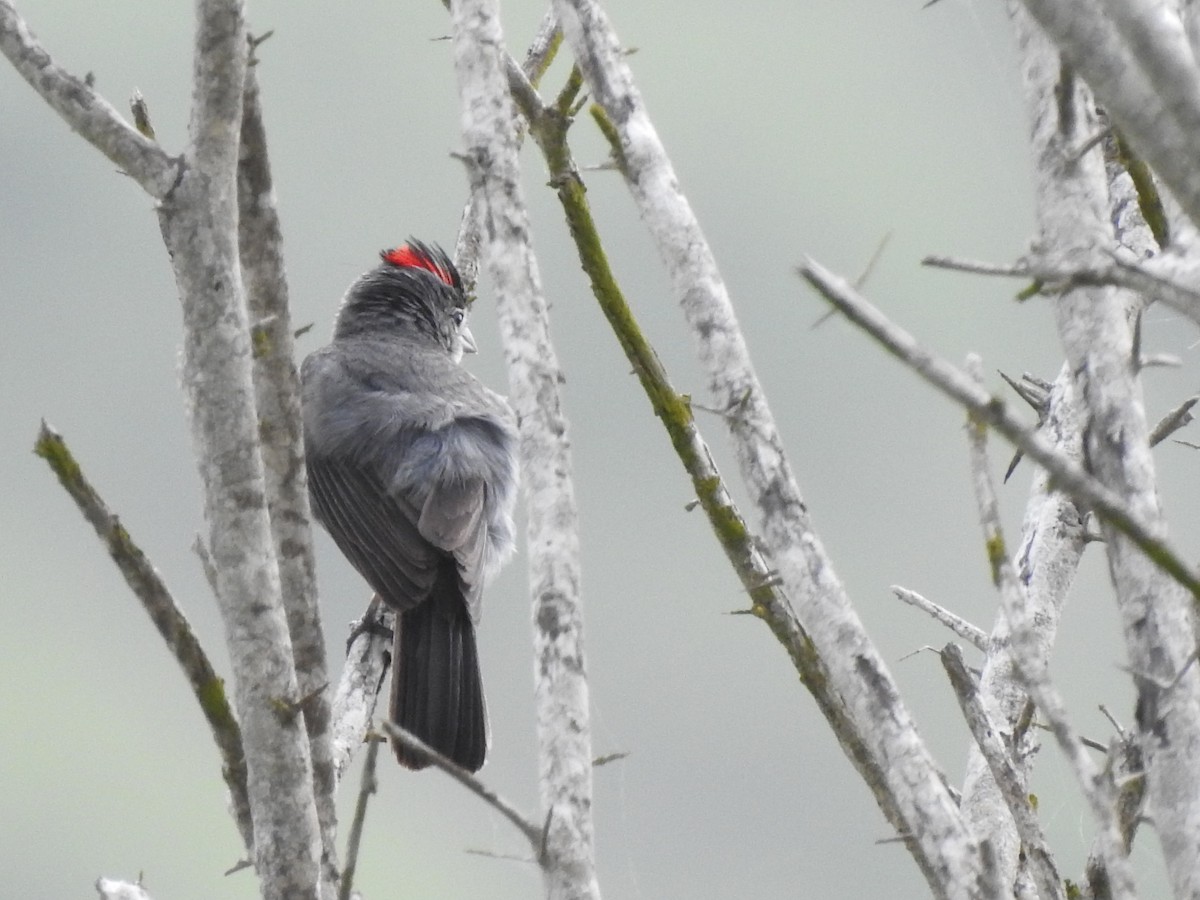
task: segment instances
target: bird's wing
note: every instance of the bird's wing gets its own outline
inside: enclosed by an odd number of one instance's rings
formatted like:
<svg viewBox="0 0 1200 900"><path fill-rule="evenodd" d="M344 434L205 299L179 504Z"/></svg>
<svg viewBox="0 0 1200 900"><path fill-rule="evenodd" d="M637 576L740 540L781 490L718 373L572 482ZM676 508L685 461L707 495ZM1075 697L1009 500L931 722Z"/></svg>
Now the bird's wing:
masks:
<svg viewBox="0 0 1200 900"><path fill-rule="evenodd" d="M400 610L409 609L424 600L428 595L445 554L423 536L418 526L419 512L402 498L391 495L377 477L367 470L351 463L311 453L308 458L309 485L315 513L341 550L370 585L390 605Z"/></svg>
<svg viewBox="0 0 1200 900"><path fill-rule="evenodd" d="M435 545L453 553L458 565L460 587L472 619L478 622L483 581L482 575L488 537L487 523L484 518L486 487L482 479L472 478L464 481L435 483L431 488L421 510L418 526L421 535Z"/></svg>

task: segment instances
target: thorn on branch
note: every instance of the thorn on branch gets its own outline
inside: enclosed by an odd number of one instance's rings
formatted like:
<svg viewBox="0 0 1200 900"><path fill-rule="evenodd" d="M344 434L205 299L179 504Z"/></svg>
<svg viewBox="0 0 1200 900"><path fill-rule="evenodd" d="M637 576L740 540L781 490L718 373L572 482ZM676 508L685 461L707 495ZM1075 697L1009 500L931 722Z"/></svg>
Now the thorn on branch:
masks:
<svg viewBox="0 0 1200 900"><path fill-rule="evenodd" d="M1149 443L1152 448L1174 433L1189 424L1194 418L1191 410L1200 399L1200 395L1194 395L1166 414L1155 426L1149 436Z"/></svg>
<svg viewBox="0 0 1200 900"><path fill-rule="evenodd" d="M615 762L622 760L631 755L629 751L623 751L604 755L595 758L592 763L593 767L597 768Z"/></svg>

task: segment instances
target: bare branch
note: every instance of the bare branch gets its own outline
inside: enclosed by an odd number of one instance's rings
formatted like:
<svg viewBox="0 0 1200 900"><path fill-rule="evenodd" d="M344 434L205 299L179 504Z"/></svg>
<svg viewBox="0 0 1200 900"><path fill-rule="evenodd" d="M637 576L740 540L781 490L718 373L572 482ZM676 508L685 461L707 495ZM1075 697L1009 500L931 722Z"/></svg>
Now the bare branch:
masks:
<svg viewBox="0 0 1200 900"><path fill-rule="evenodd" d="M1200 399L1200 395L1194 395L1162 417L1149 434L1149 444L1152 448L1194 420L1191 410Z"/></svg>
<svg viewBox="0 0 1200 900"><path fill-rule="evenodd" d="M300 699L266 500L266 487L252 372L252 357L237 243L237 172L247 44L239 0L200 0L197 7L190 142L181 179L157 211L180 293L184 325L182 382L187 396L196 455L204 493L209 548L217 571L217 595L231 661L248 771L248 793L254 824L255 865L264 898L317 898L321 881L321 833L316 812L308 740L297 706Z"/></svg>
<svg viewBox="0 0 1200 900"><path fill-rule="evenodd" d="M325 881L332 884L337 878L335 775L330 729L331 703L324 636L317 596L300 407L300 387L283 254L283 240L276 206L255 65L250 64L245 75L238 169L238 236L239 258L251 328L255 398L270 523L300 696L309 698L303 708L311 755L315 800L322 833ZM254 48L262 39L249 41Z"/></svg>
<svg viewBox="0 0 1200 900"><path fill-rule="evenodd" d="M529 820L512 805L486 786L474 775L438 753L415 736L391 722L386 721L382 723L385 732L412 753L422 755L433 765L450 776L486 802L512 823L530 842L536 855L542 856L543 828Z"/></svg>
<svg viewBox="0 0 1200 900"><path fill-rule="evenodd" d="M253 848L252 824L247 794L246 768L240 728L226 695L223 680L217 675L189 623L155 568L90 483L59 433L43 422L35 446L35 453L48 463L85 518L94 528L134 594L138 598L182 670L208 723L222 760L222 772L229 790L233 815L247 849Z"/></svg>
<svg viewBox="0 0 1200 900"><path fill-rule="evenodd" d="M152 900L151 895L139 884L104 878L99 878L95 884L96 889L102 900Z"/></svg>
<svg viewBox="0 0 1200 900"><path fill-rule="evenodd" d="M890 589L897 598L907 604L924 611L959 636L977 648L986 652L988 648L988 636L982 629L933 602L916 592L894 584Z"/></svg>
<svg viewBox="0 0 1200 900"><path fill-rule="evenodd" d="M345 868L342 873L338 894L338 900L350 900L356 871L361 840L369 798L377 791L376 767L379 745L384 739L369 740L367 753L364 763L360 788L348 836Z"/></svg>
<svg viewBox="0 0 1200 900"><path fill-rule="evenodd" d="M1071 496L1054 489L1046 470L1037 466L1034 473L1022 526L1022 540L1012 557L1026 589L1027 618L1038 626L1026 636L1026 650L1040 659L1050 659L1063 606L1074 579L1085 544L1084 518ZM1028 784L1036 742L1028 720L1031 702L1015 664L1011 648L1012 630L1008 617L1001 610L987 638L988 648L979 679L979 699L992 721L1011 737L1014 766ZM961 807L965 818L977 834L989 834L998 876L1008 884L1024 876L1021 871L1021 841L998 786L981 751L974 745L968 755ZM1062 455L1077 461L1083 456L1079 409L1075 403L1070 368L1063 366L1054 384L1042 383L1047 398L1039 414L1039 431Z"/></svg>
<svg viewBox="0 0 1200 900"><path fill-rule="evenodd" d="M1068 721L1064 704L1050 680L1047 659L1029 608L1023 585L1008 556L1000 524L999 512L986 451L987 430L984 419L972 415L968 426L972 479L989 561L1004 613L1010 625L1010 649L1015 667L1027 692L1045 718L1074 771L1098 825L1104 862L1111 882L1113 900L1134 900L1136 896L1132 871L1113 806L1114 792L1111 782L1099 776L1081 741ZM968 358L969 377L979 381L982 369L977 357Z"/></svg>
<svg viewBox="0 0 1200 900"><path fill-rule="evenodd" d="M377 627L356 628L357 636L349 648L345 665L332 702L332 762L336 779L340 781L346 767L364 741L374 715L377 701L387 672L387 661L392 643L391 636L394 625L394 611L381 604Z"/></svg>
<svg viewBox="0 0 1200 900"><path fill-rule="evenodd" d="M1189 564L1165 542L1140 522L1122 500L1085 472L1072 460L1062 458L1042 437L1028 429L1010 414L1002 400L994 397L953 366L920 347L912 336L891 322L864 298L855 293L848 283L809 259L799 272L823 296L838 307L846 316L927 381L991 426L1051 473L1057 487L1070 493L1127 536L1176 581L1200 599L1200 580Z"/></svg>
<svg viewBox="0 0 1200 900"><path fill-rule="evenodd" d="M599 897L593 846L591 747L586 669L582 639L578 522L573 490L567 422L562 410L561 373L549 335L547 314L520 186L515 113L508 85L509 74L497 10L493 0L461 0L452 4L455 66L463 107L463 132L468 172L481 214L486 267L494 287L509 370L511 401L520 422L522 471L526 487L530 581L534 607L536 671L535 684L542 802L550 825L541 859L549 897Z"/></svg>
<svg viewBox="0 0 1200 900"><path fill-rule="evenodd" d="M1030 803L1027 785L1015 766L996 723L992 722L980 699L975 682L967 670L959 646L949 643L941 652L942 661L971 732L986 760L1016 825L1027 860L1031 866L1041 900L1065 897L1061 880L1034 811Z"/></svg>
<svg viewBox="0 0 1200 900"><path fill-rule="evenodd" d="M180 174L180 160L168 156L157 143L127 123L115 108L83 81L73 76L55 64L49 54L30 31L9 0L0 0L0 50L24 79L69 126L99 150L154 198L161 199L172 189Z"/></svg>
<svg viewBox="0 0 1200 900"><path fill-rule="evenodd" d="M1195 63L1177 15L1168 13L1158 5L1089 0L1024 0L1024 5L1076 71L1080 73L1139 154L1153 167L1194 223L1200 221L1200 172L1192 161L1189 149L1200 143L1200 101L1195 86Z"/></svg>
<svg viewBox="0 0 1200 900"><path fill-rule="evenodd" d="M761 535L786 594L815 649L829 668L831 689L842 694L860 739L852 756L893 826L904 835L928 881L938 891L970 897L977 889L981 863L977 843L966 827L883 662L859 621L810 522L776 426L754 370L716 261L684 194L631 75L618 40L604 12L591 0L555 0L554 7L593 97L602 106L619 145L622 173L666 268L695 340L716 408L734 414L725 416L746 487L762 522Z"/></svg>
<svg viewBox="0 0 1200 900"><path fill-rule="evenodd" d="M1041 293L1060 292L1083 286L1106 286L1121 287L1138 293L1149 299L1157 299L1200 325L1200 292L1189 286L1200 274L1195 265L1172 257L1163 256L1135 262L1114 257L1110 264L1067 268L1037 259L1023 260L1009 266L943 256L927 256L921 262L930 267L992 276L1030 278L1036 282Z"/></svg>
<svg viewBox="0 0 1200 900"><path fill-rule="evenodd" d="M511 93L518 98L526 89L536 97L536 87L556 56L562 40L561 30L552 9L548 9L526 54L524 62L518 66L509 54L505 53L505 66ZM454 256L468 297L473 299L480 264L481 220L477 193L471 192L463 211ZM516 138L519 145L524 135L523 129L518 127Z"/></svg>
<svg viewBox="0 0 1200 900"><path fill-rule="evenodd" d="M693 484L696 495L729 562L752 601L750 612L765 621L786 651L847 754L866 770L877 768L840 694L832 688L826 665L802 627L780 587L779 580L765 560L756 537L732 497L693 415L694 404L690 397L677 393L655 350L647 340L621 290L607 258L587 198L587 194L567 144L568 112L581 85L581 76L575 68L552 107L546 107L536 95L522 106L533 136L545 158L583 268L597 300ZM871 782L883 783L881 772Z"/></svg>

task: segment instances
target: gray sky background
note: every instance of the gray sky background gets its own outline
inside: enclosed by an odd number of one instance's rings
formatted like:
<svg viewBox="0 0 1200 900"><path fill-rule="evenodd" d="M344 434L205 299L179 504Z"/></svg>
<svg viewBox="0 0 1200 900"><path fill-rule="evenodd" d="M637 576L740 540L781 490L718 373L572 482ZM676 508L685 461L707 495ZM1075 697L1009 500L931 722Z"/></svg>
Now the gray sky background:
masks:
<svg viewBox="0 0 1200 900"><path fill-rule="evenodd" d="M865 293L930 347L956 361L979 351L988 369L1053 377L1060 363L1047 301L1013 302L1020 285L928 271L917 264L927 252L1009 261L1028 245L1033 212L1020 84L1001 4L979 0L835 2L607 2L655 122L717 254L817 528L929 741L953 781L960 781L968 740L935 655L917 651L949 635L891 598L889 584L911 586L987 628L995 608L968 482L962 415L840 320L810 328L824 308L793 275L804 254L854 277L886 235L892 236ZM88 474L160 569L216 659L223 663L220 622L189 545L203 524L178 376L179 305L149 199L63 124L4 63L0 69L0 256L5 324L0 330L0 656L0 872L28 898L88 895L96 876L138 877L158 899L256 896L251 877L221 875L239 856L213 748L183 680L99 544L31 447L42 416L63 432ZM877 812L767 629L751 617L727 616L746 602L699 513L688 513L689 486L588 291L535 151L526 148L526 189L566 387L583 530L584 591L596 754L629 751L628 759L597 771L595 808L601 885L608 898L775 896L925 896L924 882ZM300 352L324 344L340 294L379 252L411 235L451 246L465 194L454 82L441 4L273 2L250 3L252 30L274 29L259 66L296 323L316 322ZM526 854L512 827L445 778L386 767L369 815L359 883L369 898L535 897L542 891L533 865L465 853ZM121 109L135 85L145 94L160 140L173 152L184 144L189 97L191 11L177 4L23 0L20 11L63 66L84 73ZM520 807L536 809L529 610L521 558L488 591L480 640L495 744L483 778ZM1106 741L1101 701L1127 722L1133 714L1100 547L1092 547L1066 617L1055 667L1081 731ZM594 170L584 175L617 274L680 391L705 395L681 316L618 175ZM1066 875L1079 872L1093 832L1070 777L1048 745L1038 771L1039 806ZM1148 314L1147 349L1182 355L1184 368L1148 374L1151 419L1195 391L1193 330L1157 307ZM333 649L368 599L365 587L322 534L318 546L323 607ZM1170 443L1158 451L1168 514L1195 508L1195 455ZM482 352L469 363L492 386L506 384L487 285L471 322ZM545 6L514 0L503 8L509 47L521 54ZM1015 540L1030 474L1027 464L1002 492L1010 539ZM585 116L573 131L577 160L599 164L606 151ZM735 476L718 419L700 419L731 480ZM1173 534L1185 552L1196 545L1196 522L1172 517ZM348 811L359 780L353 772L341 796ZM561 61L545 81L554 92L567 72ZM1010 451L994 442L994 467L1002 472ZM1154 853L1137 853L1152 874Z"/></svg>

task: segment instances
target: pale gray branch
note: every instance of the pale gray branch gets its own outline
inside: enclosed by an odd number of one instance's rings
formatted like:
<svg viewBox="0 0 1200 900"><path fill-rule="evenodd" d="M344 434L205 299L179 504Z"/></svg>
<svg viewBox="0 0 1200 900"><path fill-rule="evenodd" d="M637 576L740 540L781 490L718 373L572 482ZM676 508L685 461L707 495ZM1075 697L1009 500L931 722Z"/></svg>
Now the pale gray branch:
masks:
<svg viewBox="0 0 1200 900"><path fill-rule="evenodd" d="M485 266L494 287L509 373L511 400L520 422L522 473L526 489L530 581L533 600L537 713L541 796L548 824L540 857L549 898L599 898L600 888L595 874L588 687L583 644L579 560L578 515L574 498L567 422L562 409L562 375L548 331L548 319L519 179L515 109L509 92L507 61L496 5L492 0L461 0L452 4L454 58L463 109L464 156L480 215Z"/></svg>
<svg viewBox="0 0 1200 900"><path fill-rule="evenodd" d="M890 589L899 600L925 612L959 636L981 650L986 651L988 646L988 636L984 631L971 623L912 590L894 584Z"/></svg>
<svg viewBox="0 0 1200 900"><path fill-rule="evenodd" d="M1200 291L1188 285L1200 278L1198 267L1167 255L1137 262L1113 258L1109 265L1069 268L1032 258L1008 266L944 256L927 256L922 262L927 266L984 275L1033 279L1041 284L1041 290L1046 293L1063 291L1082 286L1115 286L1134 291L1149 299L1159 300L1200 325Z"/></svg>
<svg viewBox="0 0 1200 900"><path fill-rule="evenodd" d="M118 111L87 84L59 67L32 33L9 0L0 0L0 50L24 79L69 126L99 150L154 198L162 198L171 190L180 174L180 160L168 156L155 141L144 136L122 118Z"/></svg>
<svg viewBox="0 0 1200 900"><path fill-rule="evenodd" d="M762 522L761 534L788 599L830 672L831 687L843 696L862 742L852 756L892 824L904 835L933 890L956 896L971 896L977 891L981 865L977 843L964 824L934 760L921 740L885 664L854 611L811 524L773 418L757 378L713 254L677 178L630 73L625 55L606 15L593 0L554 0L554 8L593 97L603 108L619 139L622 173L672 281L673 289L692 331L711 392L730 432L745 484Z"/></svg>
<svg viewBox="0 0 1200 900"><path fill-rule="evenodd" d="M958 645L948 644L941 652L942 660L969 728L991 771L1015 824L1041 900L1061 900L1065 895L1055 864L1029 798L1028 784L1012 758L1012 750L1005 744L1003 735L988 714L980 698L975 680L968 671Z"/></svg>
<svg viewBox="0 0 1200 900"><path fill-rule="evenodd" d="M99 878L95 884L95 888L102 900L152 900L152 897L140 884L105 878Z"/></svg>
<svg viewBox="0 0 1200 900"><path fill-rule="evenodd" d="M1200 580L1190 564L1142 522L1122 500L1088 474L1074 461L1062 457L1044 438L1029 429L1009 412L1003 401L993 396L952 365L920 347L912 336L891 322L876 308L852 289L848 282L809 259L800 269L802 276L851 320L927 381L987 423L1052 474L1058 489L1067 491L1129 537L1177 581L1195 596L1200 597Z"/></svg>
<svg viewBox="0 0 1200 900"><path fill-rule="evenodd" d="M1173 37L1162 50L1148 47L1140 39L1131 44L1125 39L1136 30L1155 28L1151 18L1177 16L1160 3L1124 2L1128 9L1121 11L1122 26L1118 29L1103 8L1118 5L1090 0L1024 0L1024 5L1076 71L1080 73L1141 156L1153 167L1194 223L1200 223L1200 168L1194 165L1192 149L1200 144L1200 116L1197 109L1195 61L1189 67L1180 65L1181 50ZM1185 79L1173 80L1181 69L1191 72Z"/></svg>
<svg viewBox="0 0 1200 900"><path fill-rule="evenodd" d="M1200 400L1200 394L1189 398L1162 417L1149 434L1148 442L1151 447L1155 446L1194 420L1194 416L1191 410Z"/></svg>
<svg viewBox="0 0 1200 900"><path fill-rule="evenodd" d="M1038 466L1034 472L1022 528L1022 541L1012 558L1026 587L1025 598L1028 618L1038 626L1025 637L1028 651L1043 660L1050 658L1062 609L1076 573L1085 544L1083 517L1071 496L1054 489L1048 471ZM1014 764L1027 783L1037 740L1028 725L1030 699L1017 672L1011 648L1011 628L1008 617L1001 610L987 639L987 653L979 680L979 699L992 721L1012 736ZM997 873L1010 884L1019 876L1021 842L999 788L981 751L976 745L969 752L960 808L976 834L989 834L995 854ZM1039 431L1059 453L1077 462L1082 458L1081 432L1069 368L1063 366L1054 384L1045 386L1045 402L1039 402Z"/></svg>
<svg viewBox="0 0 1200 900"><path fill-rule="evenodd" d="M238 169L238 234L239 258L251 327L254 386L269 516L297 679L311 755L314 793L323 841L324 882L331 883L337 880L336 819L336 776L332 758L330 689L324 635L317 597L310 514L300 410L300 386L283 254L283 239L276 206L255 64L247 66L244 86Z"/></svg>
<svg viewBox="0 0 1200 900"><path fill-rule="evenodd" d="M180 182L158 208L160 227L171 257L183 309L184 328L182 381L188 401L196 456L204 492L209 547L217 572L217 594L230 656L247 763L250 806L254 823L255 863L264 898L317 898L321 881L321 835L316 813L308 741L298 704L302 701L296 678L269 517L252 372L252 356L237 242L237 171L247 47L241 4L235 0L201 0L197 7L190 141Z"/></svg>
<svg viewBox="0 0 1200 900"><path fill-rule="evenodd" d="M1072 767L1097 823L1101 846L1114 900L1136 900L1132 869L1113 804L1115 793L1112 783L1097 772L1082 742L1068 720L1064 703L1051 681L1042 637L1032 616L1023 584L1006 552L998 506L986 451L987 430L979 420L972 419L968 428L973 486L994 580L1010 630L1010 648L1015 668L1027 692L1042 714ZM980 379L981 366L977 357L968 358L969 378ZM1057 880L1057 873L1039 872L1035 861L1035 878Z"/></svg>
<svg viewBox="0 0 1200 900"><path fill-rule="evenodd" d="M340 782L345 769L362 745L374 715L378 698L388 667L385 661L392 645L391 630L394 626L394 611L380 603L376 628L365 622L354 624L359 633L349 648L345 665L332 702L332 762L335 778Z"/></svg>

